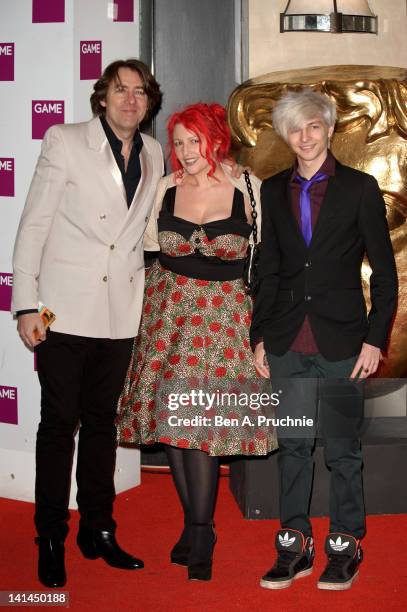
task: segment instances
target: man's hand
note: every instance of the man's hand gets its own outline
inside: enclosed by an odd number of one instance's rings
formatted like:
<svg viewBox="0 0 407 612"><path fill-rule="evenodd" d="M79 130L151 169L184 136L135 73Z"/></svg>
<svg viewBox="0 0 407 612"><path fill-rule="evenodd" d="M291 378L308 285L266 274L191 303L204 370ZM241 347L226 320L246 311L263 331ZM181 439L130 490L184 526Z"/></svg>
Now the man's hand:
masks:
<svg viewBox="0 0 407 612"><path fill-rule="evenodd" d="M23 314L18 317L17 329L21 339L27 347L32 349L46 339L46 331L43 322L39 313L29 313L27 314Z"/></svg>
<svg viewBox="0 0 407 612"><path fill-rule="evenodd" d="M233 178L239 179L245 170L246 171L251 172L251 168L248 166L243 166L237 163L234 159L230 158L226 158L223 163L231 167L231 173Z"/></svg>
<svg viewBox="0 0 407 612"><path fill-rule="evenodd" d="M256 370L262 377L266 378L270 378L270 370L267 364L267 360L265 351L264 346L264 342L259 342L256 347L254 352L255 366Z"/></svg>
<svg viewBox="0 0 407 612"><path fill-rule="evenodd" d="M381 352L379 348L369 344L363 343L361 351L357 361L350 377L352 379L357 378L364 379L376 372L381 358L382 358ZM360 371L360 375L358 376L359 371Z"/></svg>

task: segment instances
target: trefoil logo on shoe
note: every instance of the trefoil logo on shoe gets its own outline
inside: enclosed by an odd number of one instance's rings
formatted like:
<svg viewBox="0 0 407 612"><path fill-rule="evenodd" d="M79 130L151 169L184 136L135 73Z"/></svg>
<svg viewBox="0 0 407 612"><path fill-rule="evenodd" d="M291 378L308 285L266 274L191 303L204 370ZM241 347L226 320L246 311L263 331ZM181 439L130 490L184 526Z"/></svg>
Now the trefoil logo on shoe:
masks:
<svg viewBox="0 0 407 612"><path fill-rule="evenodd" d="M332 549L338 552L341 552L346 549L349 545L349 541L346 541L342 542L342 540L340 536L339 536L336 541L329 539L329 543Z"/></svg>
<svg viewBox="0 0 407 612"><path fill-rule="evenodd" d="M279 540L280 544L284 547L290 547L295 541L295 537L290 538L288 532L286 532L284 536L284 538L280 533L279 536Z"/></svg>

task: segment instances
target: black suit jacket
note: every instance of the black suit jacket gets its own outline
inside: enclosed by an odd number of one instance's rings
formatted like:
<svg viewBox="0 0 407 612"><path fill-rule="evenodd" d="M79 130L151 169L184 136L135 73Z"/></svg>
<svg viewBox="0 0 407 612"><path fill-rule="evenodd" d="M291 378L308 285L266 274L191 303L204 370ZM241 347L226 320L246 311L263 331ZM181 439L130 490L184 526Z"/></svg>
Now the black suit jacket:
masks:
<svg viewBox="0 0 407 612"><path fill-rule="evenodd" d="M252 345L259 337L264 339L266 351L280 356L290 349L307 313L319 351L327 360L337 361L356 355L364 342L381 348L385 347L397 299L397 273L386 218L384 201L376 180L371 176L336 162L336 173L330 179L309 247L305 243L292 209L290 183L292 168L284 171L263 182L261 190L262 220L262 245L258 268L258 288L255 300L251 333ZM361 265L366 252L372 269L370 281L371 308L368 317L361 282Z"/></svg>

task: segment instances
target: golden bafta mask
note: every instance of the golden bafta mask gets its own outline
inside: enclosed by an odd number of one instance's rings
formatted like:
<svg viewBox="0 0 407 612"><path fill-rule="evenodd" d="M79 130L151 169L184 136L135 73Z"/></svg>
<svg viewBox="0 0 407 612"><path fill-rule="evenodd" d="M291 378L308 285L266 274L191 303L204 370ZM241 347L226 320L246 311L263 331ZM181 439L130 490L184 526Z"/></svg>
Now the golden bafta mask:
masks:
<svg viewBox="0 0 407 612"><path fill-rule="evenodd" d="M329 66L323 67L271 73L244 83L231 94L228 110L234 145L241 163L249 165L255 174L264 179L293 164L293 157L287 145L277 136L272 127L271 112L276 100L287 90L300 88L306 85L331 97L337 104L338 119L331 145L332 152L340 162L371 174L378 180L386 203L387 216L399 277L399 294L398 309L393 325L387 358L381 365L379 372L381 377L404 377L407 372L407 225L406 221L407 205L407 70L400 68L369 66ZM368 282L371 271L367 259L362 266L362 278L366 299L370 307Z"/></svg>

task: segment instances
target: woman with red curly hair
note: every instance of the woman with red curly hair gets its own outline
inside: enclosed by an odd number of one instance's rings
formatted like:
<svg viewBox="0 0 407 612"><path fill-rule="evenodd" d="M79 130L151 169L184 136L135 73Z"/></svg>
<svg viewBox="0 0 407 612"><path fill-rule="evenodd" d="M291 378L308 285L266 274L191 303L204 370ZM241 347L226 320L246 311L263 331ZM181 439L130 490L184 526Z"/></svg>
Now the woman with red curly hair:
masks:
<svg viewBox="0 0 407 612"><path fill-rule="evenodd" d="M243 417L249 410L234 403L232 407L219 401L220 390L233 391L236 397L249 381L252 389L257 380L249 343L249 330L252 306L242 278L252 225L252 216L245 180L232 178L230 167L224 163L230 149L230 134L224 108L219 105L198 103L172 115L168 123L171 162L175 173L163 178L159 185L154 209L146 231L146 250L160 250L158 259L150 268L146 281L144 308L139 337L135 341L132 359L119 403L118 429L120 442L150 443L162 442L165 446L174 481L184 512L184 529L171 554L171 562L187 566L189 579L207 580L211 578L212 555L216 537L212 527L218 480L218 455L265 455L276 447L275 435L269 427L243 426ZM252 176L251 180L256 201L260 202L259 193L260 181Z"/></svg>

